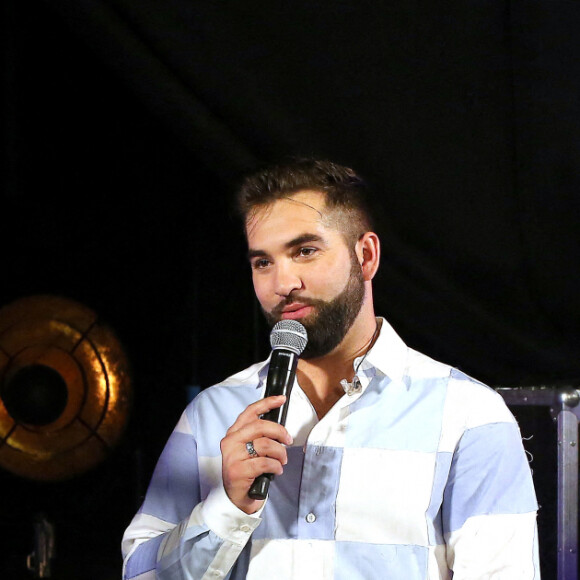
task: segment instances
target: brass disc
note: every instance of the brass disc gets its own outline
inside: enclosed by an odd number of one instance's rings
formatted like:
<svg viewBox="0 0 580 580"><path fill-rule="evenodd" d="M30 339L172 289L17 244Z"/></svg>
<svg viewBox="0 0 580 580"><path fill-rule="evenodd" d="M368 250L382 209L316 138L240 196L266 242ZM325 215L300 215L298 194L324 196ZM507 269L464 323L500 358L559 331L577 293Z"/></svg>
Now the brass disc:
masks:
<svg viewBox="0 0 580 580"><path fill-rule="evenodd" d="M0 466L20 476L43 481L59 481L83 473L104 460L122 434L128 419L131 399L131 384L127 360L120 343L110 328L101 322L92 310L72 300L53 296L34 296L18 300L0 309Z"/></svg>

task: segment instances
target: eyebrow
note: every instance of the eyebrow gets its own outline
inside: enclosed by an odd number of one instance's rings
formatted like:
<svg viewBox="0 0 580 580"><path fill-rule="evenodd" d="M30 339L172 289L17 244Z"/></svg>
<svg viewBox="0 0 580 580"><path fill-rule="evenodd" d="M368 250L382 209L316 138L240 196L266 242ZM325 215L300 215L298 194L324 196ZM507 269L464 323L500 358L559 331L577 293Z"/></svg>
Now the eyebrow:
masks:
<svg viewBox="0 0 580 580"><path fill-rule="evenodd" d="M319 235L310 233L304 233L289 241L284 244L285 249L290 249L297 246L307 243L316 242L325 242L325 239ZM247 254L249 260L258 257L263 257L269 255L266 251L258 249L250 249Z"/></svg>

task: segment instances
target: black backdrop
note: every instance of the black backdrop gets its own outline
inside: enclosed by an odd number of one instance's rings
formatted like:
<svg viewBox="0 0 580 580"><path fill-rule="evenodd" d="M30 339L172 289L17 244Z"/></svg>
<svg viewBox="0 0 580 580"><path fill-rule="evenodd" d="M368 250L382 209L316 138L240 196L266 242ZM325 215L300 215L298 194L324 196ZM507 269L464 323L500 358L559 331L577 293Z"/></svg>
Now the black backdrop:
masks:
<svg viewBox="0 0 580 580"><path fill-rule="evenodd" d="M5 0L4 181L0 209L0 307L24 295L48 293L69 297L90 306L117 331L129 355L134 372L135 406L127 435L110 460L85 476L60 484L34 484L0 473L5 506L0 511L2 538L0 578L26 578L23 560L32 547L32 516L44 510L57 526L56 578L118 579L120 534L136 508L159 451L186 402L186 385L207 386L266 354L266 332L256 312L241 233L229 210L231 192L240 174L260 162L288 154L314 154L355 166L372 184L384 253L376 288L377 306L409 344L493 385L577 384L580 309L577 296L580 141L580 6L568 1L409 3L391 6L368 2L236 2L37 0L25 3ZM553 577L555 531L553 521L555 474L553 428L546 411L518 412L524 435L533 435L534 472L542 506L540 519L545 578Z"/></svg>

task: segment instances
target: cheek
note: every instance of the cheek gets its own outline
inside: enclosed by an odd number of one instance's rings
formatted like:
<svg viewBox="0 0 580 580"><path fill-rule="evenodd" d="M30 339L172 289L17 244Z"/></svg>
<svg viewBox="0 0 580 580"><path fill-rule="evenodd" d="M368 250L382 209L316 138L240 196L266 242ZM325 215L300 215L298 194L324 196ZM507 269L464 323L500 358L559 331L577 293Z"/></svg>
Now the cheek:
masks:
<svg viewBox="0 0 580 580"><path fill-rule="evenodd" d="M329 298L333 298L343 290L348 282L350 275L350 271L342 267L337 267L337 264L332 264L326 267L319 267L313 276L309 280L305 282L305 286L312 292L317 294L321 297Z"/></svg>
<svg viewBox="0 0 580 580"><path fill-rule="evenodd" d="M262 277L254 275L252 280L255 294L258 300L263 307L266 307L268 303L268 292L267 287L268 285L266 279Z"/></svg>

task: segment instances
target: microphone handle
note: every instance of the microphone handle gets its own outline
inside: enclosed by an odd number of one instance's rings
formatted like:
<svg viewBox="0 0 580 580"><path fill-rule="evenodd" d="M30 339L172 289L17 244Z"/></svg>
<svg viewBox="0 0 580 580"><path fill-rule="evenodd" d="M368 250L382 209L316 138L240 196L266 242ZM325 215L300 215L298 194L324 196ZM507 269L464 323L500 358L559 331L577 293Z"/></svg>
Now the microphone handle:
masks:
<svg viewBox="0 0 580 580"><path fill-rule="evenodd" d="M267 379L265 397L280 395L286 395L286 402L280 407L269 411L261 416L262 419L276 422L283 426L285 425L291 391L294 383L296 369L299 357L292 351L280 349L275 349L272 354ZM262 500L266 499L268 493L270 482L273 479L274 475L270 473L264 473L255 479L248 493L249 497L253 499Z"/></svg>

